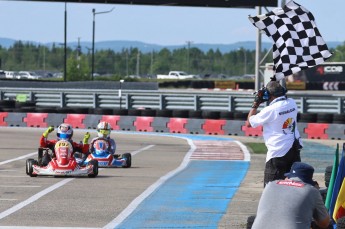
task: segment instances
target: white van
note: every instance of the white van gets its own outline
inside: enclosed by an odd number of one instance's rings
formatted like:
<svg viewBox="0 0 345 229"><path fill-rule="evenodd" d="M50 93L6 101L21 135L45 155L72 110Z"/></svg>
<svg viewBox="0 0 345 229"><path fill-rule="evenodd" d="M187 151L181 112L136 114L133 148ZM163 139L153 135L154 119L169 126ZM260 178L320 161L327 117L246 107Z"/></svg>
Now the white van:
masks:
<svg viewBox="0 0 345 229"><path fill-rule="evenodd" d="M17 79L38 79L42 77L34 72L28 71L20 71L17 76Z"/></svg>
<svg viewBox="0 0 345 229"><path fill-rule="evenodd" d="M7 79L11 79L15 78L15 72L13 71L5 71L5 74Z"/></svg>

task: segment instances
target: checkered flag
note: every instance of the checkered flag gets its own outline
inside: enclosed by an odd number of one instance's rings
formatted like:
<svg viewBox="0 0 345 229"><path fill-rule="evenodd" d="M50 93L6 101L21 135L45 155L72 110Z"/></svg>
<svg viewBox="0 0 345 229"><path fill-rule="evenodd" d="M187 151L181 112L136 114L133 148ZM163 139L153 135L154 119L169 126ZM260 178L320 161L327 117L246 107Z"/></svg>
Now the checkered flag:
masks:
<svg viewBox="0 0 345 229"><path fill-rule="evenodd" d="M263 32L274 41L273 48L273 55L275 75L276 80L280 80L287 76L305 69L313 67L322 63L332 55L322 37L316 25L314 17L307 9L293 1L289 1L283 8L277 8L266 14L253 17L249 16L249 19L253 25Z"/></svg>

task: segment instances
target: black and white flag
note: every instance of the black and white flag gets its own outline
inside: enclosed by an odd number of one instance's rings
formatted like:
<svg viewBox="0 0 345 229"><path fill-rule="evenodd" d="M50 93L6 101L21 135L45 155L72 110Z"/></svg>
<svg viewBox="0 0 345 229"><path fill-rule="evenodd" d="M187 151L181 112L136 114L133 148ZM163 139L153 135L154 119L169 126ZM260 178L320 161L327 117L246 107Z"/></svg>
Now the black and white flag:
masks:
<svg viewBox="0 0 345 229"><path fill-rule="evenodd" d="M277 8L270 12L269 13L253 17L249 16L251 23L266 34L270 38L274 41L273 48L273 55L275 75L276 79L280 80L287 76L305 69L313 67L322 63L332 55L322 37L316 25L314 17L310 11L293 1L289 1L283 8Z"/></svg>

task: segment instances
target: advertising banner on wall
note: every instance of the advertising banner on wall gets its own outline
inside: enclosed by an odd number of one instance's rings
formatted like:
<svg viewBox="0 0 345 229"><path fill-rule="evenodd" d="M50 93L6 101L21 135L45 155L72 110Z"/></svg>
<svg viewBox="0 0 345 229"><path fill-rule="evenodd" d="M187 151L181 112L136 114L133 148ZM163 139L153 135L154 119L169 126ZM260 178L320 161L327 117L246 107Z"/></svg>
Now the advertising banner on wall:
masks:
<svg viewBox="0 0 345 229"><path fill-rule="evenodd" d="M345 81L345 62L328 62L330 63L325 63L320 65L313 68L308 69L300 73L304 73L306 78L307 83L308 82L340 82Z"/></svg>

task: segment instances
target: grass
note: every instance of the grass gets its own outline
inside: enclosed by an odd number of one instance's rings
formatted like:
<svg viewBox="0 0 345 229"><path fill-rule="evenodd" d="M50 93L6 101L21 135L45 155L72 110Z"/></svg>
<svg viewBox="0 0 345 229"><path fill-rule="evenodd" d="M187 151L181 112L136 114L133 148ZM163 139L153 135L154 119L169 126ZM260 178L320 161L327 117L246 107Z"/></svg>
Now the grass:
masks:
<svg viewBox="0 0 345 229"><path fill-rule="evenodd" d="M257 143L251 142L253 143L244 143L249 149L252 153L257 154L266 154L267 152L267 148L264 143Z"/></svg>

